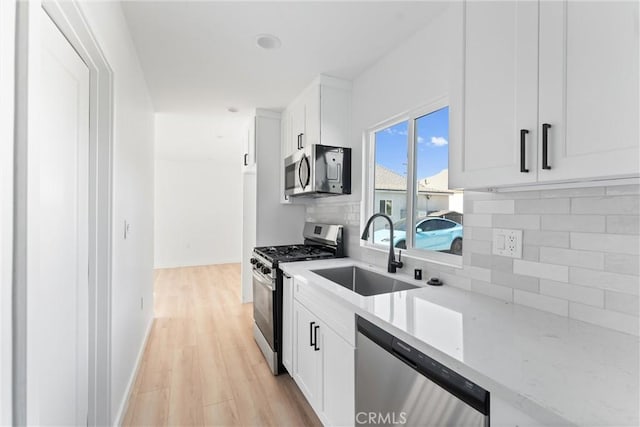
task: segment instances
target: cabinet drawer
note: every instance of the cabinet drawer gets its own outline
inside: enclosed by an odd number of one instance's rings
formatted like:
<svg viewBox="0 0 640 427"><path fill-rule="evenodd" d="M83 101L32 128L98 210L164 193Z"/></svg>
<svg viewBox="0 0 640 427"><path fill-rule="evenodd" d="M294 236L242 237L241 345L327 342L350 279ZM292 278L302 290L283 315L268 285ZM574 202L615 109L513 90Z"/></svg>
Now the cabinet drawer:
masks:
<svg viewBox="0 0 640 427"><path fill-rule="evenodd" d="M321 319L332 329L352 346L355 346L355 316L353 311L343 304L330 296L321 291L314 289L312 285L307 284L295 279L294 292L294 298L309 309Z"/></svg>

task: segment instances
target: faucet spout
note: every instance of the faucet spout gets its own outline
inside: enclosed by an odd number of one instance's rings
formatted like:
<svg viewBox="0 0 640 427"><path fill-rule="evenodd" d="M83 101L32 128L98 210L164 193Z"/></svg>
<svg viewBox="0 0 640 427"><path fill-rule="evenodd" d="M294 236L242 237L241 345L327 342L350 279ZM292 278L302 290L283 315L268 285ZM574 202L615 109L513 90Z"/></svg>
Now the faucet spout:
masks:
<svg viewBox="0 0 640 427"><path fill-rule="evenodd" d="M363 232L361 238L363 240L368 240L369 234L369 229L371 224L376 218L380 217L385 219L389 224L390 231L389 244L388 271L390 273L396 273L396 268L402 268L403 264L401 260L401 255L402 251L400 251L399 257L398 261L395 260L394 243L394 232L393 223L390 217L384 214L380 213L376 213L369 218L366 224Z"/></svg>

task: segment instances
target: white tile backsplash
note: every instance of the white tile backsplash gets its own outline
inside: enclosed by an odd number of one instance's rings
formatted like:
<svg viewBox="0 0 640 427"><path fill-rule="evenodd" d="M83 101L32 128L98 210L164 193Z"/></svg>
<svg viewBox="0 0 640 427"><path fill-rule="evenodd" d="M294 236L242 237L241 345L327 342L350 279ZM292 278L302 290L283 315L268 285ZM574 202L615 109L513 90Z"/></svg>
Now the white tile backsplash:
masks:
<svg viewBox="0 0 640 427"><path fill-rule="evenodd" d="M621 235L601 233L584 233L572 232L570 237L571 243L571 248L595 251L602 251L606 253L618 253L636 255L640 255L640 238L636 235Z"/></svg>
<svg viewBox="0 0 640 427"><path fill-rule="evenodd" d="M533 230L540 230L540 215L513 215L497 214L493 216L493 227L498 228L516 229Z"/></svg>
<svg viewBox="0 0 640 427"><path fill-rule="evenodd" d="M487 201L484 200L480 201L475 201L473 204L473 213L496 213L513 214L514 212L515 200L489 200Z"/></svg>
<svg viewBox="0 0 640 427"><path fill-rule="evenodd" d="M424 280L434 276L440 277L445 284L484 294L489 296L599 325L607 328L638 335L640 282L640 220L638 215L640 185L525 191L510 193L465 193L465 231L463 268L406 258L404 270L411 274L414 268L422 268ZM380 266L386 265L387 253L366 249L360 246L360 202L340 203L320 201L307 205L307 220L346 224L347 255ZM516 260L491 254L492 227L523 230L523 258Z"/></svg>
<svg viewBox="0 0 640 427"><path fill-rule="evenodd" d="M543 279L548 279L563 282L568 282L569 270L567 266L547 264L523 260L514 260L514 264L513 269L515 274L537 277Z"/></svg>
<svg viewBox="0 0 640 427"><path fill-rule="evenodd" d="M544 230L558 231L595 232L605 232L606 217L597 215L543 215L541 229Z"/></svg>
<svg viewBox="0 0 640 427"><path fill-rule="evenodd" d="M632 295L640 295L640 279L638 276L626 275L616 273L601 271L597 271L583 268L573 267L569 267L569 282L574 284L612 290Z"/></svg>
<svg viewBox="0 0 640 427"><path fill-rule="evenodd" d="M570 301L578 302L584 304L599 307L604 307L605 303L605 291L601 289L596 289L588 287L575 285L547 280L540 280L540 293L546 295Z"/></svg>
<svg viewBox="0 0 640 427"><path fill-rule="evenodd" d="M519 290L514 290L514 302L517 304L523 305L549 312L563 316L568 316L568 301L563 299L548 296Z"/></svg>
<svg viewBox="0 0 640 427"><path fill-rule="evenodd" d="M638 276L640 275L640 257L636 255L632 255L611 253L605 253L605 270L607 271Z"/></svg>
<svg viewBox="0 0 640 427"><path fill-rule="evenodd" d="M473 213L465 215L464 219L465 225L475 227L492 227L492 215L488 214L478 214Z"/></svg>
<svg viewBox="0 0 640 427"><path fill-rule="evenodd" d="M573 198L571 206L571 212L575 214L615 214L638 215L640 210L640 204L637 196L617 196L614 197L580 198Z"/></svg>
<svg viewBox="0 0 640 427"><path fill-rule="evenodd" d="M560 231L548 231L528 230L524 231L523 241L524 245L543 246L552 247L567 248L569 247L570 237L568 232Z"/></svg>
<svg viewBox="0 0 640 427"><path fill-rule="evenodd" d="M570 199L558 198L560 199L543 199L521 200L515 201L515 213L520 214L568 214L570 211Z"/></svg>
<svg viewBox="0 0 640 427"><path fill-rule="evenodd" d="M628 215L611 215L607 216L606 223L606 229L607 233L622 234L639 234L640 224L638 220L638 216Z"/></svg>
<svg viewBox="0 0 640 427"><path fill-rule="evenodd" d="M539 258L540 262L561 265L581 267L599 270L603 270L605 254L601 252L584 251L558 248L542 247L540 249Z"/></svg>

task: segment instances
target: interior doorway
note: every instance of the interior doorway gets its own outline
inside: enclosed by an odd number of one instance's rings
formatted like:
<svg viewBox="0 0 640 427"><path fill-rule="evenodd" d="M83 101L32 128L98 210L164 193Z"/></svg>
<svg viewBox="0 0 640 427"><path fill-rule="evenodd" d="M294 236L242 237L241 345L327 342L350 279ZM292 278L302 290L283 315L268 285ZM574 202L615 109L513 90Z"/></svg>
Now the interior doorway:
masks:
<svg viewBox="0 0 640 427"><path fill-rule="evenodd" d="M111 267L112 98L113 73L76 1L43 0L30 2L17 2L16 39L16 104L14 224L13 331L13 424L111 425L110 381Z"/></svg>

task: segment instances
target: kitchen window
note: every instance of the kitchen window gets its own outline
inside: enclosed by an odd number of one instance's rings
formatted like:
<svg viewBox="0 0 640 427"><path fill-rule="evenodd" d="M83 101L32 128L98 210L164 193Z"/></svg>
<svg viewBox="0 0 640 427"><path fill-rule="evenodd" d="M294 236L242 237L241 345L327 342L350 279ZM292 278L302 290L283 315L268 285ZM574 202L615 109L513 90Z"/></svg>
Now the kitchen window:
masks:
<svg viewBox="0 0 640 427"><path fill-rule="evenodd" d="M450 189L448 185L449 143L449 107L445 99L383 123L368 132L367 157L368 196L365 202L367 218L375 213L384 213L394 221L394 246L405 250L409 256L460 265L463 242L463 194L461 190ZM382 220L375 220L372 226L370 244L384 248L388 248L390 237L388 224Z"/></svg>

